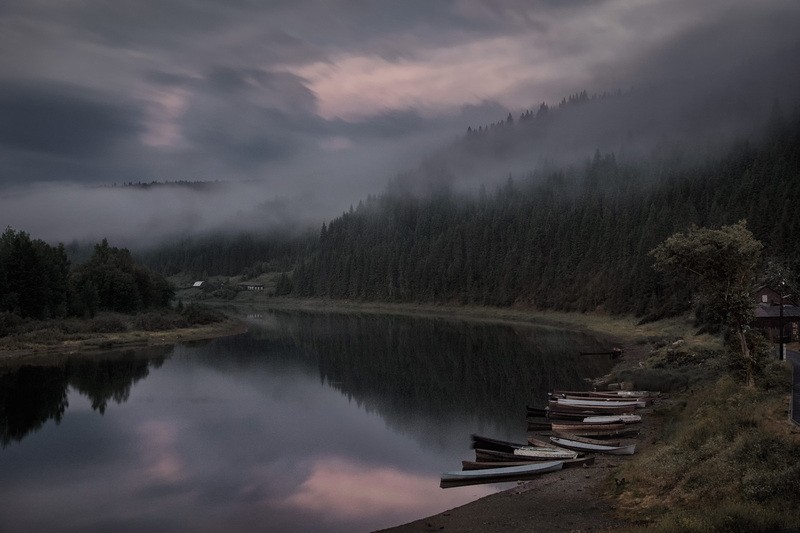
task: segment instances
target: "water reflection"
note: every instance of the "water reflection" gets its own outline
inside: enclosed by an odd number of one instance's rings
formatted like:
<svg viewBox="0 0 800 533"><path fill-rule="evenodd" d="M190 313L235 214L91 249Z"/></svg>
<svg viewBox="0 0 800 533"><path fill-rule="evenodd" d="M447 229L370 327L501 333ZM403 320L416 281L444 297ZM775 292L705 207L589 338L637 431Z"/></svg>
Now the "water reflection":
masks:
<svg viewBox="0 0 800 533"><path fill-rule="evenodd" d="M570 332L550 327L516 327L482 323L396 317L272 312L264 320L251 322L251 334L222 340L223 344L238 355L236 359L221 361L209 350L204 359L211 364L251 364L254 359L273 368L303 366L306 372L318 374L320 380L370 412L378 412L395 428L435 439L436 429L456 418L472 420L481 427L491 427L506 433L524 428L523 412L526 404L544 404L546 392L555 388L586 389L585 377L601 375L610 368L610 358L580 356L579 351L603 344L602 340L591 334Z"/></svg>
<svg viewBox="0 0 800 533"><path fill-rule="evenodd" d="M172 350L171 346L103 354L90 358L75 356L44 358L31 363L0 367L0 442L4 448L13 441L19 441L31 432L39 429L48 420L60 421L69 404L67 396L69 386L90 399L92 408L103 415L110 400L120 404L127 400L133 384L147 376L150 368L158 368Z"/></svg>
<svg viewBox="0 0 800 533"><path fill-rule="evenodd" d="M496 490L493 486L440 490L438 473L456 467L469 453L469 433L479 431L517 439L524 430L523 408L553 386L581 386L585 376L603 372L609 363L601 358L581 358L574 354L599 340L550 328L518 328L422 319L281 313L265 313L254 320L249 334L191 345L89 357L46 360L0 368L0 422L4 448L0 452L0 531L106 531L115 529L187 531L252 530L293 531L365 531L409 521L453 507Z"/></svg>

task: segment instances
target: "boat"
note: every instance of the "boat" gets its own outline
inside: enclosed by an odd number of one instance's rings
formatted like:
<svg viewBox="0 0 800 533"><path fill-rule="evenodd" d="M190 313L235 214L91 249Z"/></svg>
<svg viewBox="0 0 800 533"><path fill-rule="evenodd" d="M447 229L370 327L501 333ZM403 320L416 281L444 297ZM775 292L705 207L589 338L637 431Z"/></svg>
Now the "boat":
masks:
<svg viewBox="0 0 800 533"><path fill-rule="evenodd" d="M472 444L472 448L477 448L500 451L512 453L514 449L528 446L528 444L512 442L474 434L471 435Z"/></svg>
<svg viewBox="0 0 800 533"><path fill-rule="evenodd" d="M556 431L588 430L607 430L605 431L614 430L621 430L625 428L625 424L620 423L616 424L595 424L573 423L551 423L551 430Z"/></svg>
<svg viewBox="0 0 800 533"><path fill-rule="evenodd" d="M542 438L537 437L539 436L529 436L527 440L530 445L539 447L548 448L552 448L570 451L566 448L558 446L549 441L548 437Z"/></svg>
<svg viewBox="0 0 800 533"><path fill-rule="evenodd" d="M551 400L570 402L598 405L622 405L633 404L641 408L650 406L654 401L648 397L601 397L593 396L571 395L550 395Z"/></svg>
<svg viewBox="0 0 800 533"><path fill-rule="evenodd" d="M550 462L534 463L526 465L492 468L476 470L468 470L445 472L441 474L441 487L445 488L453 486L522 480L545 473L559 470L563 468L563 461L548 461Z"/></svg>
<svg viewBox="0 0 800 533"><path fill-rule="evenodd" d="M611 424L616 423L631 424L641 422L642 418L640 415L630 414L623 414L619 415L605 415L584 417L582 422L586 424Z"/></svg>
<svg viewBox="0 0 800 533"><path fill-rule="evenodd" d="M632 414L635 409L628 407L621 409L609 411L608 407L599 409L585 408L576 408L573 406L561 406L554 407L549 416L550 421L579 422L583 422L584 418L599 416L619 416Z"/></svg>
<svg viewBox="0 0 800 533"><path fill-rule="evenodd" d="M518 455L512 452L507 452L492 450L476 448L475 453L476 461L483 462L513 462L523 460L534 462L551 461L557 459L562 459L573 458L576 456L556 457L542 455L538 457L533 455L529 456L524 456ZM565 448L556 449L556 447L552 446L548 449L552 451L566 452L567 454L574 453L574 450L570 450Z"/></svg>
<svg viewBox="0 0 800 533"><path fill-rule="evenodd" d="M627 398L650 397L660 395L660 392L654 391L646 391L642 390L636 391L625 391L621 390L615 391L569 391L555 390L550 394L555 395L575 395L599 397L622 397Z"/></svg>
<svg viewBox="0 0 800 533"><path fill-rule="evenodd" d="M594 444L610 446L617 446L617 447L621 445L620 441L616 440L600 440L589 437L586 437L578 434L565 432L553 432L553 436L567 439L589 444Z"/></svg>
<svg viewBox="0 0 800 533"><path fill-rule="evenodd" d="M592 444L578 441L573 439L569 439L558 437L550 437L550 441L556 445L577 451L612 454L615 455L632 455L635 451L635 444L620 446L610 446L603 444Z"/></svg>
<svg viewBox="0 0 800 533"><path fill-rule="evenodd" d="M527 458L546 459L574 459L578 457L578 453L570 450L540 447L531 445L514 449L513 454L519 456Z"/></svg>
<svg viewBox="0 0 800 533"><path fill-rule="evenodd" d="M462 470L475 470L493 468L497 468L497 463L488 461L472 461L462 460ZM588 455L588 456L564 460L563 468L568 468L592 465L595 461L595 457L592 455ZM502 462L502 466L518 466L527 465L537 462L528 460L521 460L517 461L512 461Z"/></svg>
<svg viewBox="0 0 800 533"><path fill-rule="evenodd" d="M570 433L584 437L589 437L597 439L614 439L635 437L639 435L640 431L638 429L625 427L625 429L617 430L597 430L587 427L586 429L574 430L570 431Z"/></svg>
<svg viewBox="0 0 800 533"><path fill-rule="evenodd" d="M556 418L562 415L576 414L584 417L602 415L625 414L632 413L636 409L636 405L599 405L593 406L562 403L554 400L550 402L549 417Z"/></svg>
<svg viewBox="0 0 800 533"><path fill-rule="evenodd" d="M527 416L547 416L547 408L534 407L530 406L526 406L526 412Z"/></svg>
<svg viewBox="0 0 800 533"><path fill-rule="evenodd" d="M639 399L629 400L631 399L600 399L594 398L590 399L586 398L570 398L558 397L553 400L559 405L569 405L585 407L629 407L629 406L642 408L647 406L646 401Z"/></svg>

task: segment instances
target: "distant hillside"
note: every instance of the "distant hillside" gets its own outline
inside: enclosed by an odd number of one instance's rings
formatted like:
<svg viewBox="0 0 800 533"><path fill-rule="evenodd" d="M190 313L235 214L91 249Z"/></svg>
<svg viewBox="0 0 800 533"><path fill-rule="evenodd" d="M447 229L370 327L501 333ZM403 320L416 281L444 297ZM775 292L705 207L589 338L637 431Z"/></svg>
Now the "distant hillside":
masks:
<svg viewBox="0 0 800 533"><path fill-rule="evenodd" d="M209 190L216 190L225 186L226 182L217 180L213 181L199 181L178 180L174 181L152 181L146 182L138 181L136 182L130 181L119 184L114 183L111 187L126 187L140 189L167 188L184 189L189 189L198 191Z"/></svg>
<svg viewBox="0 0 800 533"><path fill-rule="evenodd" d="M689 286L665 287L650 267L649 250L671 233L695 225L729 224L746 217L753 232L765 245L766 254L796 267L800 264L800 220L795 211L800 202L800 120L786 121L774 113L758 144L742 142L723 152L702 156L676 148L667 154L623 162L614 153L597 150L583 165L547 172L532 172L522 179L509 179L493 191L472 195L459 194L445 187L421 197L397 187L380 197L371 199L323 226L318 245L305 253L294 271L294 294L301 296L400 301L436 301L501 305L522 303L539 307L583 311L601 308L616 312L659 315L688 307ZM510 131L510 125L496 126L495 130ZM474 130L462 142L474 142Z"/></svg>
<svg viewBox="0 0 800 533"><path fill-rule="evenodd" d="M796 113L800 99L787 100L747 98L735 90L720 94L708 94L698 91L687 94L676 87L664 86L612 93L592 94L582 91L565 98L554 106L543 102L519 113L500 116L493 123L467 126L466 133L448 146L431 154L416 168L397 177L390 186L391 191L423 195L447 190L476 192L481 185L491 186L503 183L508 176L536 175L545 176L554 171L582 165L596 151L613 154L622 163L644 167L668 158L673 167L678 156L687 169L712 158L724 155L734 143L744 141L759 144L770 116ZM641 172L636 179L643 183L650 183L654 177L651 172Z"/></svg>

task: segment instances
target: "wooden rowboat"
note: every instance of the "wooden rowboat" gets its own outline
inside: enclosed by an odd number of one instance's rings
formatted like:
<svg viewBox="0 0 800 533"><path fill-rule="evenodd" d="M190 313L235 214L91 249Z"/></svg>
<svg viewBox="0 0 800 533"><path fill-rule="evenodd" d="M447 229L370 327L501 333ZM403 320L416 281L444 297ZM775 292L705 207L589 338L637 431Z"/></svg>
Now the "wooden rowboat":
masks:
<svg viewBox="0 0 800 533"><path fill-rule="evenodd" d="M552 423L550 428L554 431L590 430L604 430L608 431L613 430L621 430L625 428L625 424L620 423L618 424L595 424L573 423Z"/></svg>
<svg viewBox="0 0 800 533"><path fill-rule="evenodd" d="M585 402L603 402L597 405L613 404L620 405L630 403L636 403L637 407L646 407L652 404L653 400L649 397L622 397L616 396L612 397L598 396L588 396L567 394L569 395L551 395L549 399L556 400L565 400Z"/></svg>
<svg viewBox="0 0 800 533"><path fill-rule="evenodd" d="M554 448L564 450L568 450L567 448L561 447L556 445L549 441L547 437L540 438L537 436L528 436L527 441L533 446L548 448Z"/></svg>
<svg viewBox="0 0 800 533"><path fill-rule="evenodd" d="M617 446L617 447L621 445L620 441L616 440L600 440L589 437L586 437L572 433L562 432L553 432L553 436L563 438L580 442L588 444L594 444L610 446Z"/></svg>
<svg viewBox="0 0 800 533"><path fill-rule="evenodd" d="M531 446L527 446L514 449L512 453L516 456L523 457L527 459L531 458L544 460L547 459L555 460L570 459L574 459L578 457L578 453L573 451L560 449Z"/></svg>
<svg viewBox="0 0 800 533"><path fill-rule="evenodd" d="M551 427L552 425L551 423L543 422L528 422L527 429L529 431L548 431L552 429Z"/></svg>
<svg viewBox="0 0 800 533"><path fill-rule="evenodd" d="M557 395L576 395L600 397L620 397L627 398L650 397L660 395L660 392L654 391L646 391L642 390L634 391L625 391L621 390L615 391L575 391L555 390L550 394Z"/></svg>
<svg viewBox="0 0 800 533"><path fill-rule="evenodd" d="M616 405L600 405L596 406L580 405L574 405L562 403L555 401L550 401L549 417L553 418L557 417L561 414L577 414L585 416L607 415L633 413L636 408L635 404L622 406Z"/></svg>
<svg viewBox="0 0 800 533"><path fill-rule="evenodd" d="M464 485L492 483L500 482L522 480L537 476L544 473L556 471L563 468L563 461L551 461L540 463L533 463L526 465L494 468L475 470L445 472L441 474L441 480L440 487L445 488Z"/></svg>
<svg viewBox="0 0 800 533"><path fill-rule="evenodd" d="M518 455L512 452L506 452L476 448L475 453L476 461L481 462L514 462L522 460L537 462L568 459L578 457L574 455L568 455L576 452L565 448L556 449L553 445L549 449L552 451L559 451L565 453L566 457L555 457L543 455L538 457L533 455L529 456L524 456Z"/></svg>
<svg viewBox="0 0 800 533"><path fill-rule="evenodd" d="M618 400L614 399L602 399L570 398L558 397L553 400L559 405L566 405L595 408L596 407L637 407L642 408L647 406L646 401L637 399L632 400L626 399L622 399Z"/></svg>
<svg viewBox="0 0 800 533"><path fill-rule="evenodd" d="M501 451L512 453L514 449L527 446L528 444L502 440L475 434L471 434L472 448L477 448Z"/></svg>
<svg viewBox="0 0 800 533"><path fill-rule="evenodd" d="M572 430L570 433L584 437L588 437L598 439L615 439L635 437L640 433L638 429L626 427L625 429L608 431L604 430L595 430L588 426L586 429L576 430Z"/></svg>
<svg viewBox="0 0 800 533"><path fill-rule="evenodd" d="M464 460L462 463L462 470L475 470L493 468L497 468L497 463L485 461L470 461ZM568 468L577 467L594 464L595 460L594 456L591 455L574 459L564 460L563 468ZM514 461L502 462L502 466L517 466L528 465L532 463L532 461L521 461Z"/></svg>
<svg viewBox="0 0 800 533"><path fill-rule="evenodd" d="M526 412L527 416L546 416L548 411L546 407L542 408L529 406L526 406Z"/></svg>
<svg viewBox="0 0 800 533"><path fill-rule="evenodd" d="M567 439L559 437L551 437L550 441L559 446L578 451L597 453L603 453L617 455L632 455L635 451L635 444L620 446L611 446L596 444L585 443L571 439Z"/></svg>
<svg viewBox="0 0 800 533"><path fill-rule="evenodd" d="M611 424L616 423L631 424L641 422L641 416L633 414L623 414L621 415L606 415L585 417L582 422L586 424Z"/></svg>

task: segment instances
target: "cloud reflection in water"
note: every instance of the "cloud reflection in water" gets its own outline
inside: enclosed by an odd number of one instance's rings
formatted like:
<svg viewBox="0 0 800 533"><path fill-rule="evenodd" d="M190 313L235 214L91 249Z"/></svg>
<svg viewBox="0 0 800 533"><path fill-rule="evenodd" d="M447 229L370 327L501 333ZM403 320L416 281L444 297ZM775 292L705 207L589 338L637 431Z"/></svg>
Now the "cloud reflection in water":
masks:
<svg viewBox="0 0 800 533"><path fill-rule="evenodd" d="M350 521L378 517L387 518L391 516L407 517L410 512L423 516L439 512L443 509L463 504L464 495L457 491L443 493L438 484L439 478L408 472L388 466L374 466L340 457L326 457L316 460L313 464L310 475L294 492L276 503L276 507L293 508L306 513L312 512L329 519ZM480 486L469 488L477 498L496 492L496 486Z"/></svg>

